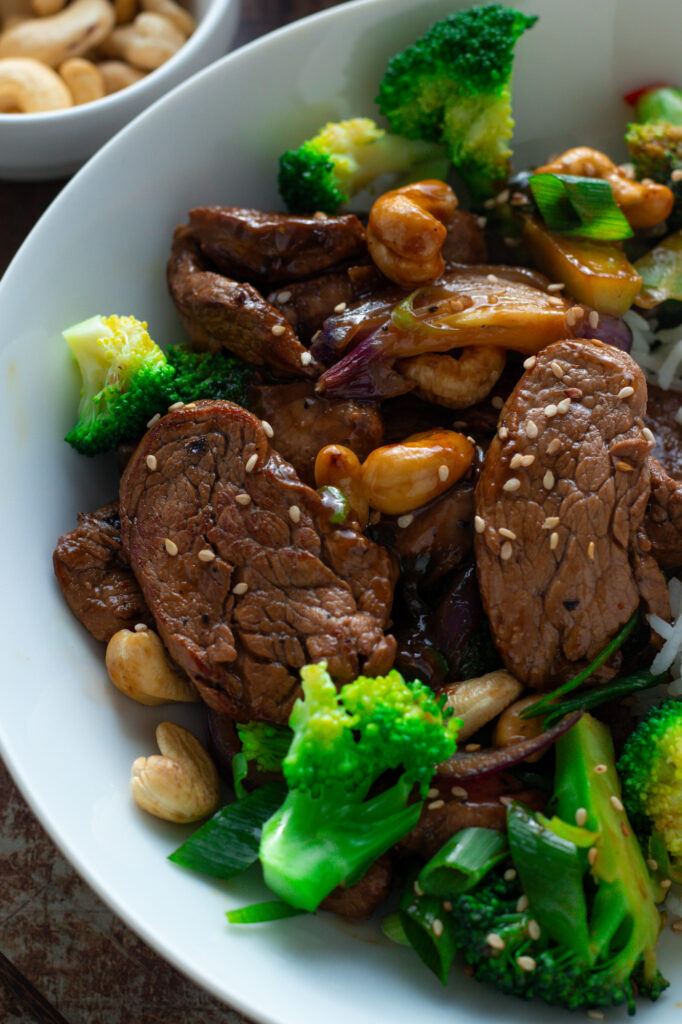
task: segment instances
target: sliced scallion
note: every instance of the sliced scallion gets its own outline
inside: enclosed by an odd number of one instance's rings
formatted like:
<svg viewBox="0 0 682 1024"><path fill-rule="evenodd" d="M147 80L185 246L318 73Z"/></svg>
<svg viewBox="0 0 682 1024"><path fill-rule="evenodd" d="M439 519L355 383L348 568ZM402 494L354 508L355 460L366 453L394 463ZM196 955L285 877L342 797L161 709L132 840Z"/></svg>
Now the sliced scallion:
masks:
<svg viewBox="0 0 682 1024"><path fill-rule="evenodd" d="M609 182L601 179L568 175L541 173L529 177L529 186L542 217L549 229L565 235L577 235L597 240L612 241L630 237L634 234L627 220L615 201L612 188Z"/></svg>
<svg viewBox="0 0 682 1024"><path fill-rule="evenodd" d="M308 912L293 907L283 901L273 900L250 905L227 912L226 917L231 924L250 924L268 922L301 915Z"/></svg>
<svg viewBox="0 0 682 1024"><path fill-rule="evenodd" d="M486 875L488 871L508 855L508 846L505 835L487 828L473 827L462 830L450 838L424 867L418 877L418 884L425 893L429 895L451 898L471 889Z"/></svg>
<svg viewBox="0 0 682 1024"><path fill-rule="evenodd" d="M442 900L433 896L420 895L421 891L411 880L404 891L399 910L399 919L408 942L426 965L439 979L443 985L447 984L447 978L456 950L449 914L444 910Z"/></svg>

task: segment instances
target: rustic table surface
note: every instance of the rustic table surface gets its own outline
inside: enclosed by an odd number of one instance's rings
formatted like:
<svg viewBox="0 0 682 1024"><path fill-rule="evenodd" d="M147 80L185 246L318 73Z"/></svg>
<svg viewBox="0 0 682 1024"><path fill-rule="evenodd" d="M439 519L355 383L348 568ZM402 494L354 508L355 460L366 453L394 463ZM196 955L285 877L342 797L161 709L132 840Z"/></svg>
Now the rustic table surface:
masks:
<svg viewBox="0 0 682 1024"><path fill-rule="evenodd" d="M0 761L0 1023L5 1024L244 1024L244 1017L224 1006L174 970L109 911L67 863L44 832ZM62 180L36 183L0 182L0 276L39 216L66 183ZM315 11L334 6L340 0L242 0L242 12L234 47Z"/></svg>

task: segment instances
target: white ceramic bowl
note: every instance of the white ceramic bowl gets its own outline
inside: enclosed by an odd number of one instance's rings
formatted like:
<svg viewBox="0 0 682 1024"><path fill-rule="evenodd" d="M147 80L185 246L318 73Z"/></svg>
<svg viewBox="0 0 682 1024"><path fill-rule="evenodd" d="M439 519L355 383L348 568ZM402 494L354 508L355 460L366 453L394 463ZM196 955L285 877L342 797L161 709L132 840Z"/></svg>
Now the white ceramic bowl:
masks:
<svg viewBox="0 0 682 1024"><path fill-rule="evenodd" d="M192 0L188 5L198 22L195 32L171 59L139 82L125 89L88 104L54 112L33 114L0 114L0 179L29 180L56 178L70 174L76 170L112 136L158 98L201 69L224 55L233 36L239 12L240 0Z"/></svg>
<svg viewBox="0 0 682 1024"><path fill-rule="evenodd" d="M199 725L199 709L145 708L131 703L107 682L101 649L72 618L52 577L50 559L57 536L74 525L77 511L91 509L116 493L117 477L109 462L90 462L74 454L61 439L73 421L78 385L59 330L95 312L129 312L148 320L153 336L163 343L181 340L181 331L167 294L163 273L172 231L192 205L217 203L277 206L276 163L279 153L315 130L325 118L373 113L373 98L387 58L447 11L465 4L454 0L365 0L349 3L262 39L206 70L145 113L109 144L69 184L31 234L0 284L0 428L3 474L0 502L2 545L0 750L28 800L59 846L99 894L145 939L192 978L253 1018L278 1024L466 1024L497 1020L528 1024L581 1018L501 996L454 971L448 989L442 988L410 951L385 941L374 924L354 926L324 914L243 929L227 927L223 911L266 896L256 872L224 885L174 867L164 858L190 830L151 819L137 810L128 793L128 772L134 757L154 751L154 726L164 718ZM516 0L523 9L541 13L540 23L519 43L515 75L518 151L541 158L562 142L591 144L621 137L627 111L618 98L626 91L651 80L679 81L682 5L669 0ZM674 984L658 1004L639 1007L642 1024L671 1022L682 997L679 937L663 937L661 964ZM608 1020L625 1020L625 1011L613 1011Z"/></svg>

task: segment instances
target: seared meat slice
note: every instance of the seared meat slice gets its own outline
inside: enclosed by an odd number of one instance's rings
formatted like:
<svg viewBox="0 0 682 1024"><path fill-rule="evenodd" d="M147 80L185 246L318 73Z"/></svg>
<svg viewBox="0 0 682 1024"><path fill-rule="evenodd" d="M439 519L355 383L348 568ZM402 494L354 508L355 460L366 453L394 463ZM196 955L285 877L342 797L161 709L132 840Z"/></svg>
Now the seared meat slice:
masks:
<svg viewBox="0 0 682 1024"><path fill-rule="evenodd" d="M473 214L456 208L448 224L448 232L441 253L447 268L462 264L481 264L487 261L487 250L484 230L479 224L479 218Z"/></svg>
<svg viewBox="0 0 682 1024"><path fill-rule="evenodd" d="M78 527L60 537L53 555L54 572L66 600L74 615L97 640L106 642L120 629L132 629L138 622L153 626L153 620L136 579L122 552L118 503L114 501L92 513L78 514Z"/></svg>
<svg viewBox="0 0 682 1024"><path fill-rule="evenodd" d="M648 384L648 398L645 422L655 435L655 444L652 454L659 462L668 475L677 480L682 480L682 426L675 418L682 405L682 393L675 391L666 391L652 384Z"/></svg>
<svg viewBox="0 0 682 1024"><path fill-rule="evenodd" d="M144 436L121 481L121 521L124 546L170 654L192 678L209 706L241 718L285 722L300 691L298 673L304 664L326 658L333 678L343 683L362 671L373 675L387 671L393 662L395 641L383 633L389 619L393 589L393 569L388 554L353 529L333 530L318 494L300 481L292 467L273 451L258 418L229 402L210 401L184 407L162 418ZM153 453L158 468L150 472L145 459Z"/></svg>
<svg viewBox="0 0 682 1024"><path fill-rule="evenodd" d="M652 457L650 461L651 495L646 518L646 531L651 543L651 553L661 568L668 569L682 567L682 482L671 477L658 460Z"/></svg>
<svg viewBox="0 0 682 1024"><path fill-rule="evenodd" d="M373 863L362 878L354 884L346 888L340 886L333 890L320 905L320 909L332 912L340 916L356 920L367 920L387 897L390 891L392 876L392 864L388 855L384 855Z"/></svg>
<svg viewBox="0 0 682 1024"><path fill-rule="evenodd" d="M277 289L268 295L268 301L284 315L300 339L307 343L323 325L324 321L335 312L336 308L362 299L387 288L391 283L372 265L361 265L321 274L303 281L291 283L284 288Z"/></svg>
<svg viewBox="0 0 682 1024"><path fill-rule="evenodd" d="M303 381L289 384L253 387L251 392L253 411L272 426L274 433L271 444L292 465L303 482L314 488L314 463L319 449L329 444L341 444L351 448L362 462L371 451L383 442L383 427L381 417L373 406L350 400L326 399L316 394L313 385Z"/></svg>
<svg viewBox="0 0 682 1024"><path fill-rule="evenodd" d="M595 341L560 341L544 349L518 383L502 411L498 432L487 452L475 496L480 529L475 538L480 588L495 643L508 668L519 680L536 689L548 689L569 678L597 656L644 598L648 610L669 618L666 582L649 553L650 546L642 527L650 490L649 454L652 444L643 433L647 394L645 378L636 363L624 352Z"/></svg>
<svg viewBox="0 0 682 1024"><path fill-rule="evenodd" d="M183 325L196 351L217 351L226 348L249 363L257 365L266 364L276 370L302 377L316 377L318 370L316 362L300 343L287 320L250 285L237 282L208 269L186 227L176 229L167 271L169 290Z"/></svg>
<svg viewBox="0 0 682 1024"><path fill-rule="evenodd" d="M232 276L261 279L275 284L311 276L342 262L361 258L367 254L364 227L355 215L329 216L299 216L232 207L201 207L189 211L189 229L202 250L221 271Z"/></svg>

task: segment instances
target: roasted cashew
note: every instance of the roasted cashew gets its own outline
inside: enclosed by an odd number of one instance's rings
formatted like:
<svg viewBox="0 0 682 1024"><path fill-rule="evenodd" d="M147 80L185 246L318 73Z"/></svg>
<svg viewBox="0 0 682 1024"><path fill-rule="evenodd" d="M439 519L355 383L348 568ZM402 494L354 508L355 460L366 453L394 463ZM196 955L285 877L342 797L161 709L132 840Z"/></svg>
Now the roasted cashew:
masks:
<svg viewBox="0 0 682 1024"><path fill-rule="evenodd" d="M187 38L195 31L196 23L193 17L188 11L173 0L141 0L141 5L144 10L159 14L166 18L170 22Z"/></svg>
<svg viewBox="0 0 682 1024"><path fill-rule="evenodd" d="M320 449L316 458L314 470L316 487L334 486L343 492L362 530L367 524L369 513L369 506L363 485L361 465L355 453L349 448L343 445L331 444Z"/></svg>
<svg viewBox="0 0 682 1024"><path fill-rule="evenodd" d="M31 4L31 0L0 0L0 26L3 31L13 25L30 18L33 16L33 10Z"/></svg>
<svg viewBox="0 0 682 1024"><path fill-rule="evenodd" d="M151 629L135 632L124 629L114 634L109 641L106 652L106 665L111 680L120 691L140 703L151 706L174 702L195 702L199 699L196 689L189 679L178 674L171 666L159 637Z"/></svg>
<svg viewBox="0 0 682 1024"><path fill-rule="evenodd" d="M161 15L150 12L143 12L137 16L131 24L121 26L115 29L101 47L102 53L108 56L125 60L133 66L142 70L153 70L172 57L185 42L185 37L171 22Z"/></svg>
<svg viewBox="0 0 682 1024"><path fill-rule="evenodd" d="M85 58L75 57L64 62L59 69L59 73L69 89L75 105L80 105L102 98L105 94L105 85L103 76L96 65Z"/></svg>
<svg viewBox="0 0 682 1024"><path fill-rule="evenodd" d="M134 799L143 810L166 821L185 823L196 821L211 814L219 804L219 783L218 774L212 760L199 742L189 731L173 723L161 723L156 730L156 740L162 756L138 757L133 764L131 772L131 788Z"/></svg>
<svg viewBox="0 0 682 1024"><path fill-rule="evenodd" d="M385 193L376 200L371 209L367 229L367 244L374 263L387 277L402 287L411 288L433 282L443 273L445 266L441 250L447 235L447 225L457 206L457 199L450 187L441 181L427 180Z"/></svg>
<svg viewBox="0 0 682 1024"><path fill-rule="evenodd" d="M62 10L66 3L66 0L31 0L31 4L33 12L37 17L46 17L57 13Z"/></svg>
<svg viewBox="0 0 682 1024"><path fill-rule="evenodd" d="M136 68L123 61L115 60L100 61L97 66L104 80L105 90L107 95L128 87L146 77L147 73Z"/></svg>
<svg viewBox="0 0 682 1024"><path fill-rule="evenodd" d="M0 37L0 57L30 57L57 68L69 57L79 56L100 44L110 32L114 23L113 7L105 0L75 0L63 10L49 17L21 22L6 30Z"/></svg>
<svg viewBox="0 0 682 1024"><path fill-rule="evenodd" d="M566 152L549 163L538 168L535 173L558 173L597 178L608 181L612 188L615 200L634 229L643 229L652 227L669 217L675 200L672 191L666 186L650 182L639 182L631 179L623 169L615 164L604 154L589 147L576 147Z"/></svg>
<svg viewBox="0 0 682 1024"><path fill-rule="evenodd" d="M508 671L500 669L482 676L462 682L448 684L441 692L446 694L446 706L452 709L455 716L462 718L462 725L458 733L458 741L466 740L485 725L503 712L523 691L522 685Z"/></svg>
<svg viewBox="0 0 682 1024"><path fill-rule="evenodd" d="M69 108L73 105L71 95L65 84L56 72L40 62L29 58L0 58L0 112L10 112L33 113Z"/></svg>
<svg viewBox="0 0 682 1024"><path fill-rule="evenodd" d="M457 359L449 354L427 353L401 360L395 368L407 379L416 385L414 393L421 398L451 408L465 408L475 404L487 396L501 376L506 360L506 351L500 347L480 345L463 348Z"/></svg>
<svg viewBox="0 0 682 1024"><path fill-rule="evenodd" d="M504 710L496 723L492 738L492 746L499 748L506 747L530 738L539 736L543 730L543 716L525 719L521 718L521 712L538 700L538 694L531 694L513 703ZM530 762L538 760L543 756L544 750L525 759Z"/></svg>

